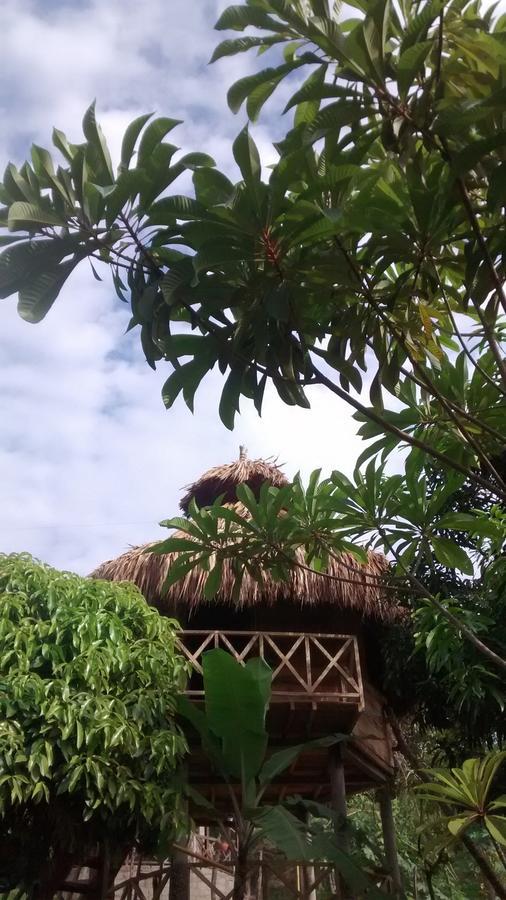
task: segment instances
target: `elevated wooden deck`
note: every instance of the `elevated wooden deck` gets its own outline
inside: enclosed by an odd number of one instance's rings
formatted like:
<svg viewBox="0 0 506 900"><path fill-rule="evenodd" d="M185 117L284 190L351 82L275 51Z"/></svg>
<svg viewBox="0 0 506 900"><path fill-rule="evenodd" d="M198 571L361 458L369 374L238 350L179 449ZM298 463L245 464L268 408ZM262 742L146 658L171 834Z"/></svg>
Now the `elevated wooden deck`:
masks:
<svg viewBox="0 0 506 900"><path fill-rule="evenodd" d="M383 712L383 698L362 676L358 639L357 635L268 631L185 630L178 637L179 648L193 666L187 694L198 703L204 701L202 668L203 653L216 647L225 649L243 664L250 658L261 656L272 668L272 700L267 720L270 752L338 731L350 736L340 747L347 795L381 786L392 777L394 764L391 735ZM302 752L295 762L270 785L263 796L263 802L276 804L295 794L327 804L331 802L328 750L315 748ZM107 895L123 900L169 897L170 862L158 864L133 856L126 862ZM205 843L178 849L187 856L191 877L192 897L197 895L197 884L212 888L216 897L231 900L233 868L229 854L217 854ZM294 864L284 862L268 851L254 864L266 882L270 879L285 889L286 895L301 900L312 900L317 885L330 884L328 864L319 864L308 873L302 866L299 872L300 882L294 882ZM229 789L211 766L196 735L188 756L188 773L190 784L206 797L225 819L232 813ZM97 860L75 861L62 881L61 890L65 896L105 896L104 881L107 871L105 859L98 854ZM191 815L198 825L215 824L215 818L199 806L191 804ZM213 877L219 871L221 882ZM240 785L231 785L238 793Z"/></svg>
<svg viewBox="0 0 506 900"><path fill-rule="evenodd" d="M348 794L379 786L392 776L394 763L391 736L384 716L382 697L372 686L363 682L357 635L289 632L187 630L182 632L179 641L180 648L192 665L193 670L187 690L187 695L198 702L203 700L202 658L206 651L219 647L229 652L241 663L252 657L262 657L272 668L272 698L267 720L271 750L338 732L351 735L342 748ZM266 802L277 802L292 793L327 801L329 795L328 752L320 748L302 752L294 764L267 790ZM229 802L228 790L211 768L196 739L190 750L189 775L191 783L215 805L225 807Z"/></svg>

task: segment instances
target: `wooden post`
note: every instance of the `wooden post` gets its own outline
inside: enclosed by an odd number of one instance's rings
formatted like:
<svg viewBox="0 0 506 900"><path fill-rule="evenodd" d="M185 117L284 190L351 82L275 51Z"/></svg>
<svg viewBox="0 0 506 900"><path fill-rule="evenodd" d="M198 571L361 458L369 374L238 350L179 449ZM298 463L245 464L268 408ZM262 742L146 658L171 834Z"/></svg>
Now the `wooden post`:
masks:
<svg viewBox="0 0 506 900"><path fill-rule="evenodd" d="M346 830L347 807L346 804L346 789L345 782L344 767L340 745L336 745L329 750L329 764L330 786L331 805L337 816L337 820L335 826L335 834L339 847L344 850L348 850L348 838Z"/></svg>
<svg viewBox="0 0 506 900"><path fill-rule="evenodd" d="M402 895L402 881L398 858L396 842L395 828L390 787L386 786L378 791L378 796L382 826L383 838L387 868L392 878L392 882L396 895Z"/></svg>
<svg viewBox="0 0 506 900"><path fill-rule="evenodd" d="M348 834L346 828L347 811L346 800L346 789L343 758L340 745L337 744L329 750L329 765L330 787L331 805L336 814L335 831L336 842L339 848L345 852L349 850ZM337 895L344 900L350 896L344 881L338 869L336 867L336 881Z"/></svg>

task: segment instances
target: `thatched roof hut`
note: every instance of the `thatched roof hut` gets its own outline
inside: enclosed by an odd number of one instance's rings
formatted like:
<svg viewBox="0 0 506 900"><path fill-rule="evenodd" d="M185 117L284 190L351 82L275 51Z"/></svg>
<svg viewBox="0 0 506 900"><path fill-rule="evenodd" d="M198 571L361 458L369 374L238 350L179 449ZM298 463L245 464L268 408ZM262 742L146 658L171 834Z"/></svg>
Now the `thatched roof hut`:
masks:
<svg viewBox="0 0 506 900"><path fill-rule="evenodd" d="M330 606L335 610L348 611L370 621L391 622L398 619L400 611L391 594L384 590L383 577L389 564L383 555L369 551L367 565L359 563L350 554L342 554L338 560L331 560L328 569L322 574L295 567L289 579L283 582L276 582L266 572L261 585L245 572L238 596L233 595L235 576L230 563L224 565L220 589L214 601L205 600L203 589L208 573L197 566L165 593L163 586L168 572L177 554L158 555L146 553L151 544L133 547L115 559L104 562L91 575L96 578L134 582L149 602L167 613L180 615L183 608L191 615L204 606L213 604L214 608L226 606L236 612L288 604L293 608ZM236 462L211 469L188 487L181 501L181 508L186 513L193 497L199 507L210 504L221 495L225 503L237 503L236 489L239 484L247 484L256 495L265 481L279 487L289 483L276 462L261 459L248 460L242 447L240 457Z"/></svg>

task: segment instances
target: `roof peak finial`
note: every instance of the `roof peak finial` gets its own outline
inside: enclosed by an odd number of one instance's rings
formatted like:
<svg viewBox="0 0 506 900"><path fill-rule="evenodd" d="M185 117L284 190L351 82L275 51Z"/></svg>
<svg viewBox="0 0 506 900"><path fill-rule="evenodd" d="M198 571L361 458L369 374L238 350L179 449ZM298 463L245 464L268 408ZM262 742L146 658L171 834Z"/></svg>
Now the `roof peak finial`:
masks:
<svg viewBox="0 0 506 900"><path fill-rule="evenodd" d="M239 448L239 460L242 461L247 459L247 457L248 451L246 446L241 444Z"/></svg>

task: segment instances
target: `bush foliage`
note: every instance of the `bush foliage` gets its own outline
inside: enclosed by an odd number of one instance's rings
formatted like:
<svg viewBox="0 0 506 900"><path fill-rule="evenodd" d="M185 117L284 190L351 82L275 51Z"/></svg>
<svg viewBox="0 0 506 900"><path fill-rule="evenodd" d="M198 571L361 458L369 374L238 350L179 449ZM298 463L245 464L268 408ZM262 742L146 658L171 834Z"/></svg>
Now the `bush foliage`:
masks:
<svg viewBox="0 0 506 900"><path fill-rule="evenodd" d="M12 859L18 860L18 877L37 877L39 864L52 859L63 849L72 850L75 845L90 846L106 835L110 845L169 840L183 819L180 798L174 775L187 744L174 721L175 698L185 679L186 667L175 646L177 624L149 607L133 584L112 584L54 570L25 555L0 556L0 830L3 859L12 875Z"/></svg>

